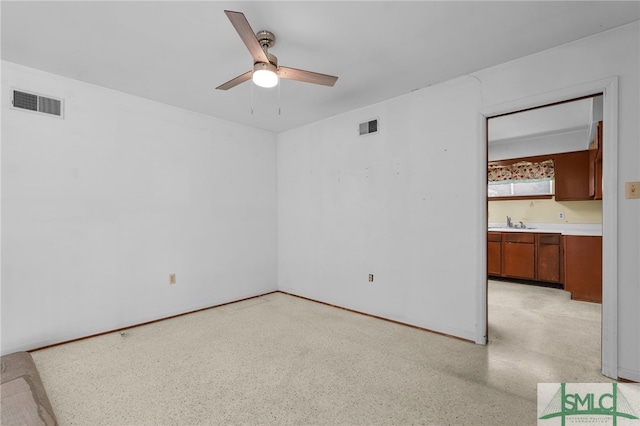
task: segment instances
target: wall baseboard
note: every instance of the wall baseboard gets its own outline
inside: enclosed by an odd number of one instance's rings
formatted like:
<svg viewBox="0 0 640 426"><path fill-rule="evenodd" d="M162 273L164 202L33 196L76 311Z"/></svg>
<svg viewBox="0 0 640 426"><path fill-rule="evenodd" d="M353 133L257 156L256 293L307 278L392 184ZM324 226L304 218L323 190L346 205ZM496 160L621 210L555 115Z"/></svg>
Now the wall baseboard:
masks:
<svg viewBox="0 0 640 426"><path fill-rule="evenodd" d="M191 314L198 312L232 304L279 292L275 290L268 292L227 302L201 308L173 315L131 325L102 332L92 334L51 344L26 350L28 352L34 352L70 343L84 340L112 333L119 332L130 329L158 322Z"/></svg>
<svg viewBox="0 0 640 426"><path fill-rule="evenodd" d="M618 379L616 379L620 382L635 383L640 383L640 371L635 371L624 368L619 368L618 371Z"/></svg>

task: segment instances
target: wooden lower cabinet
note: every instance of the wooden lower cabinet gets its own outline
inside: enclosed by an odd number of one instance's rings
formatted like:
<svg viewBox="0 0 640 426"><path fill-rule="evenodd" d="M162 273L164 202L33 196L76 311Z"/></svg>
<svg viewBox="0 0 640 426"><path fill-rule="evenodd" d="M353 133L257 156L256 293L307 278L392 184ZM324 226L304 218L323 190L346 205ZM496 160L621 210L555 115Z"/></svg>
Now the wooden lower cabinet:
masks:
<svg viewBox="0 0 640 426"><path fill-rule="evenodd" d="M488 232L487 243L487 269L488 275L497 276L502 275L502 255L501 257L502 249L502 232Z"/></svg>
<svg viewBox="0 0 640 426"><path fill-rule="evenodd" d="M487 243L487 272L489 276L521 279L562 284L565 290L571 292L573 299L598 303L602 303L602 236L586 236L562 235L558 233L488 232Z"/></svg>
<svg viewBox="0 0 640 426"><path fill-rule="evenodd" d="M567 235L563 237L564 241L564 256L565 270L564 289L572 293L572 299L600 303L602 302L602 237L598 236L573 236Z"/></svg>
<svg viewBox="0 0 640 426"><path fill-rule="evenodd" d="M562 283L562 257L561 234L536 234L536 280L545 282Z"/></svg>
<svg viewBox="0 0 640 426"><path fill-rule="evenodd" d="M555 233L509 232L488 232L487 241L487 272L489 276L495 276L558 283L563 283L563 264L561 238L561 234Z"/></svg>
<svg viewBox="0 0 640 426"><path fill-rule="evenodd" d="M517 278L535 280L535 234L531 233L503 233L502 244L502 276Z"/></svg>

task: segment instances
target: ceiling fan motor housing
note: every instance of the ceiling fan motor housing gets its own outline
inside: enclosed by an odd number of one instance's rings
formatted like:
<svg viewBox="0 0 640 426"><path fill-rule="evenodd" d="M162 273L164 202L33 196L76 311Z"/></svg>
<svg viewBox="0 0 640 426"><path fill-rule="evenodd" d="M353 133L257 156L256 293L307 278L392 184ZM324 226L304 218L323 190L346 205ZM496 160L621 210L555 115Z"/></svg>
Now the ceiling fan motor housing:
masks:
<svg viewBox="0 0 640 426"><path fill-rule="evenodd" d="M270 48L274 46L275 44L275 36L272 32L264 30L256 32L256 37L258 41L263 48L265 47Z"/></svg>

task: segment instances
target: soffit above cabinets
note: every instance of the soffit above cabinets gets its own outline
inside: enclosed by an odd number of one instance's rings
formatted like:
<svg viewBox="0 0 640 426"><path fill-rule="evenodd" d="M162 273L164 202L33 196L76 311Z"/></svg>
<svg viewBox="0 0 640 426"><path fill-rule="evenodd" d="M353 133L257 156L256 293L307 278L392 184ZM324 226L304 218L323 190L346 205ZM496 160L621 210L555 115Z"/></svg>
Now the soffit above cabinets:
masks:
<svg viewBox="0 0 640 426"><path fill-rule="evenodd" d="M572 133L579 133L584 145L582 149L586 149L593 138L592 128L602 119L602 95L593 97L534 109L491 118L488 121L488 135L489 147L526 141L533 143L537 140L542 140L546 137Z"/></svg>

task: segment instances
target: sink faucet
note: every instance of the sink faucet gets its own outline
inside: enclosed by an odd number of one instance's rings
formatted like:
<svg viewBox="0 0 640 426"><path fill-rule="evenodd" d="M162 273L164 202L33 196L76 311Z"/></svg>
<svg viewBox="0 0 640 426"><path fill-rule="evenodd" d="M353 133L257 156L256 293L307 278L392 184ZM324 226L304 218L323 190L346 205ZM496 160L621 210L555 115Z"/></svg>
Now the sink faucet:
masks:
<svg viewBox="0 0 640 426"><path fill-rule="evenodd" d="M519 222L520 226L521 229L525 229L526 228L525 224L521 221Z"/></svg>
<svg viewBox="0 0 640 426"><path fill-rule="evenodd" d="M512 223L511 217L507 216L506 219L507 217L507 227L510 228L513 226Z"/></svg>

